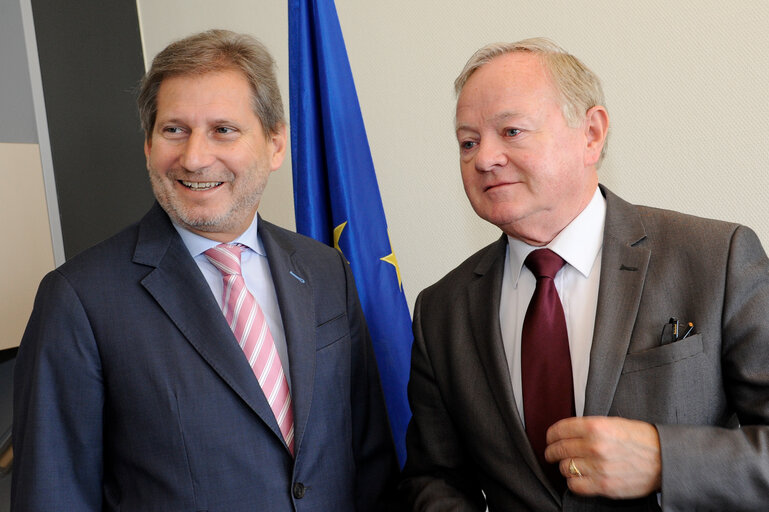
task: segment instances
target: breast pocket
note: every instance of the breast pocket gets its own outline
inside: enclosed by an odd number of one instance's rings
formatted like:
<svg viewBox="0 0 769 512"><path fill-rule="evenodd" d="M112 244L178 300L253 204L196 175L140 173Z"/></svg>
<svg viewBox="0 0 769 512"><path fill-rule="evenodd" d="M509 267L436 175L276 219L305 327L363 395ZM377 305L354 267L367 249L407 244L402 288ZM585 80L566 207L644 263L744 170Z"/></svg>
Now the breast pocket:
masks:
<svg viewBox="0 0 769 512"><path fill-rule="evenodd" d="M703 337L698 333L683 340L635 353L627 354L615 395L610 414L637 419L653 423L698 423L704 421L717 406L719 385L711 377L718 374L718 368L713 368L704 350Z"/></svg>
<svg viewBox="0 0 769 512"><path fill-rule="evenodd" d="M316 350L321 350L343 339L349 335L349 327L346 312L342 312L341 314L321 324L316 327Z"/></svg>
<svg viewBox="0 0 769 512"><path fill-rule="evenodd" d="M339 440L352 439L351 402L349 398L352 392L351 387L351 341L348 320L345 312L316 327L316 347L315 370L312 407L310 415L312 425L308 427L309 435L320 436L317 441L327 453L346 453L351 450L352 444L340 445ZM341 458L340 464L353 459L351 454L346 458Z"/></svg>
<svg viewBox="0 0 769 512"><path fill-rule="evenodd" d="M703 342L701 334L697 334L679 341L663 345L639 352L628 354L626 357L624 366L622 372L624 374L642 371L676 363L680 361L694 357L703 352Z"/></svg>

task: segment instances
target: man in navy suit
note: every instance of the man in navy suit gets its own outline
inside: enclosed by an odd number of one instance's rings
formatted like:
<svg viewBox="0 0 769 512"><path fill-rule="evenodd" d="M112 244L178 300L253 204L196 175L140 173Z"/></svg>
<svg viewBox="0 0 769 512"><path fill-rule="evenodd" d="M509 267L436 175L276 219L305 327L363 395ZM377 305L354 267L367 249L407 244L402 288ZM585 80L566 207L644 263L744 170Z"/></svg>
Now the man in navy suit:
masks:
<svg viewBox="0 0 769 512"><path fill-rule="evenodd" d="M64 264L44 278L19 350L15 375L13 511L135 511L374 510L397 468L373 352L349 267L337 251L261 220L256 211L269 174L281 165L286 151L286 127L272 59L264 47L251 37L224 31L208 31L171 44L157 56L142 83L139 100L148 170L157 203L140 222ZM275 348L271 363L284 372L289 399L291 435L280 431L285 416L274 411L222 311L228 303L221 274L203 253L220 243L238 244L246 287L262 311Z"/></svg>

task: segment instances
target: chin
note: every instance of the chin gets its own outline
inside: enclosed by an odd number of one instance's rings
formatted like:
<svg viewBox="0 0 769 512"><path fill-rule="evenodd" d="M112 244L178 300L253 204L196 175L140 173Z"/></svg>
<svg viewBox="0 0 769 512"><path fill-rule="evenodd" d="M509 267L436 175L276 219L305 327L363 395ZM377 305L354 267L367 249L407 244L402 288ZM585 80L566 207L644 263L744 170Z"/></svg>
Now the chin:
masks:
<svg viewBox="0 0 769 512"><path fill-rule="evenodd" d="M185 227L203 231L215 231L225 222L228 216L224 213L211 211L198 208L182 207L171 205L167 208L163 205L164 208L175 222Z"/></svg>
<svg viewBox="0 0 769 512"><path fill-rule="evenodd" d="M520 221L526 217L522 212L512 211L508 208L503 211L496 209L476 210L478 216L490 223L501 228L504 226L513 225Z"/></svg>

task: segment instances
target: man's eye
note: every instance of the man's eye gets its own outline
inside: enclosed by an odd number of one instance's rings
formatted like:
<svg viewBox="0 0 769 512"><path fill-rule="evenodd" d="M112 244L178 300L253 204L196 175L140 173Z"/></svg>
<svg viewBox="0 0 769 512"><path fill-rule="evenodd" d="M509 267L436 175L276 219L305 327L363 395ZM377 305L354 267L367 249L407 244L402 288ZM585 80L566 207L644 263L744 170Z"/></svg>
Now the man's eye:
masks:
<svg viewBox="0 0 769 512"><path fill-rule="evenodd" d="M164 127L163 130L164 133L175 134L181 133L181 128L173 126L167 126L169 127Z"/></svg>
<svg viewBox="0 0 769 512"><path fill-rule="evenodd" d="M235 130L229 127L222 126L215 128L215 132L218 134L226 134L233 133Z"/></svg>
<svg viewBox="0 0 769 512"><path fill-rule="evenodd" d="M468 150L473 148L478 144L474 141L464 141L460 142L460 148L463 150Z"/></svg>
<svg viewBox="0 0 769 512"><path fill-rule="evenodd" d="M522 132L518 129L512 128L507 128L509 129L505 129L505 135L509 137L514 137L520 134Z"/></svg>

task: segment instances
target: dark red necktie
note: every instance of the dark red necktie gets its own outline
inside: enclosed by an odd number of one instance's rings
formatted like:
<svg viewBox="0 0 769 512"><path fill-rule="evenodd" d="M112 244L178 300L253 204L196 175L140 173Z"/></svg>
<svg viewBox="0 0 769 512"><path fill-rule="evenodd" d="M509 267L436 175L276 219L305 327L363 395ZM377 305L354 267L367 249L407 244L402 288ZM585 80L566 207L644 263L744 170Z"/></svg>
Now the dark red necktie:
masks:
<svg viewBox="0 0 769 512"><path fill-rule="evenodd" d="M547 429L558 420L575 415L573 381L567 330L563 308L554 283L554 277L564 264L564 260L549 249L539 249L530 253L524 262L536 278L536 287L524 319L521 341L521 363L524 418L527 435L536 455L546 474L561 491L565 488L565 482L558 470L558 464L548 464L544 458Z"/></svg>

